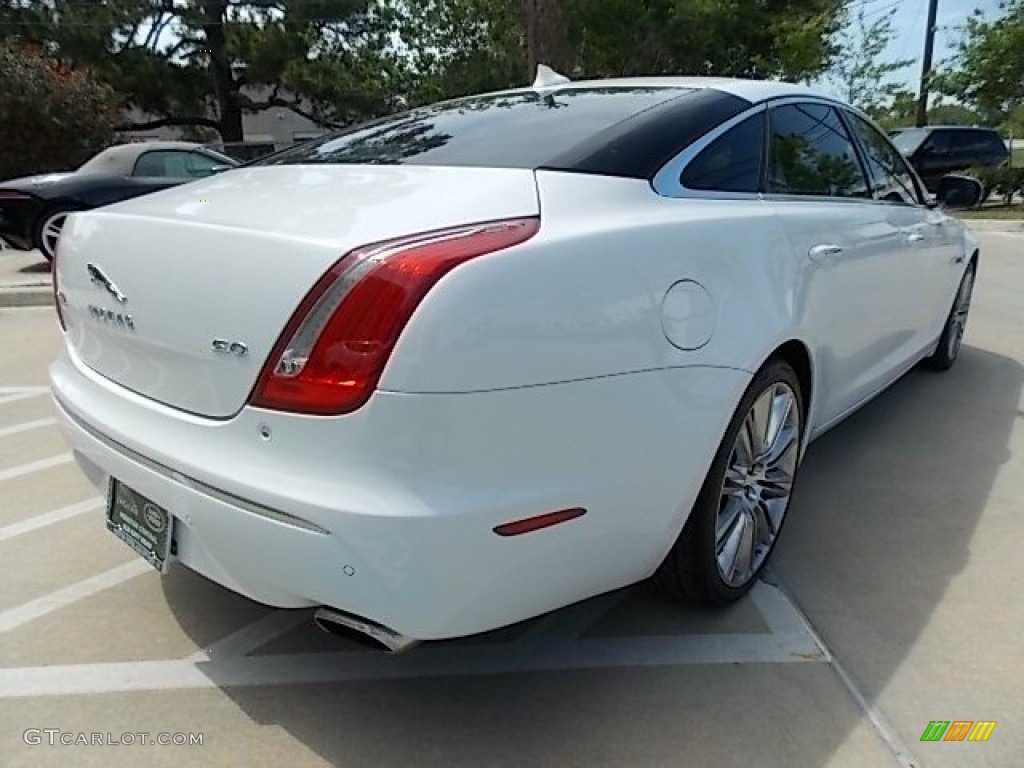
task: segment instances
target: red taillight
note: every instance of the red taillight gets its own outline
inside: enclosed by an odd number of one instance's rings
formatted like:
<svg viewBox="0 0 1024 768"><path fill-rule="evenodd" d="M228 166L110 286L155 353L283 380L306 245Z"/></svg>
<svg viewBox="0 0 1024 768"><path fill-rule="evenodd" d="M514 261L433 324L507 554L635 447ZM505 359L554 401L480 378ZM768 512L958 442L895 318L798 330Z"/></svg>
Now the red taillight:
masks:
<svg viewBox="0 0 1024 768"><path fill-rule="evenodd" d="M0 189L0 200L24 200L31 199L31 196L27 194L13 190Z"/></svg>
<svg viewBox="0 0 1024 768"><path fill-rule="evenodd" d="M267 360L249 402L258 407L310 414L335 415L355 411L369 399L403 328L424 296L445 274L468 260L522 243L537 233L539 222L535 217L460 227L367 246L348 253L321 278L296 310Z"/></svg>
<svg viewBox="0 0 1024 768"><path fill-rule="evenodd" d="M500 525L493 529L498 535L506 537L520 535L552 526L578 518L586 514L586 510L582 508L570 508L519 520Z"/></svg>

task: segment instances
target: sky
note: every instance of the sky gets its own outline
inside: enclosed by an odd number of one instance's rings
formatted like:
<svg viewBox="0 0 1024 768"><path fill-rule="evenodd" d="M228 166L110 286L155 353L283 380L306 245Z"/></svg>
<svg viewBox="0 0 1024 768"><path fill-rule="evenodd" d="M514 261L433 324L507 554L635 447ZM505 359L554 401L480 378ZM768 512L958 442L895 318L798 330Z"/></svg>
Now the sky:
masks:
<svg viewBox="0 0 1024 768"><path fill-rule="evenodd" d="M912 65L891 75L889 81L906 84L915 93L919 83L921 62L927 18L928 0L858 0L864 3L869 23L892 8L898 9L892 23L894 38L885 55L886 60L914 59ZM1001 13L999 9L999 0L938 0L937 30L933 59L934 66L941 67L943 61L951 57L961 34L958 28L962 27L976 8L982 10L989 19L998 18ZM829 90L828 84L823 82L822 87Z"/></svg>

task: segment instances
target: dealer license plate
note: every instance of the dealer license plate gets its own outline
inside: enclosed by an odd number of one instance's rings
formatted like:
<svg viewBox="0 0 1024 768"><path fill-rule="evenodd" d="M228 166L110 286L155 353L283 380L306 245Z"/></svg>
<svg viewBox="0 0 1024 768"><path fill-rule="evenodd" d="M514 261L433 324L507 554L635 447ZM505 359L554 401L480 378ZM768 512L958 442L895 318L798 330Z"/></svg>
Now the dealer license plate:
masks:
<svg viewBox="0 0 1024 768"><path fill-rule="evenodd" d="M106 527L161 572L166 572L171 549L174 518L166 510L112 477L108 494Z"/></svg>

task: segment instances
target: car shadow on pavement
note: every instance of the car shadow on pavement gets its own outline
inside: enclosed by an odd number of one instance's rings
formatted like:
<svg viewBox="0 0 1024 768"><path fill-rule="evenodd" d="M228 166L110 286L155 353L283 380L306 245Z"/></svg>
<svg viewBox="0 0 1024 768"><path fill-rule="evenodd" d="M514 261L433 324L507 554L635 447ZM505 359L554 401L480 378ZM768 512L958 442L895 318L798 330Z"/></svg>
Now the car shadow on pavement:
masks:
<svg viewBox="0 0 1024 768"><path fill-rule="evenodd" d="M45 259L39 262L30 264L17 270L21 273L26 274L46 274L51 272L51 263Z"/></svg>
<svg viewBox="0 0 1024 768"><path fill-rule="evenodd" d="M279 727L329 764L351 766L467 766L584 765L588 766L741 765L775 766L868 765L887 753L827 663L718 664L514 673L296 685L224 687L224 691L254 723ZM873 704L904 663L964 565L999 469L1009 460L1009 439L1019 414L1024 368L1015 360L965 345L958 365L945 376L916 370L809 448L786 531L774 560L774 572ZM720 632L715 623L739 622L748 605L710 613L668 605L642 587L633 590L647 611L685 614L689 632ZM195 588L177 590L173 574L166 580L165 597L186 632L205 641L204 618L185 602L195 597ZM291 648L322 653L354 648L303 623ZM496 633L491 652L500 656L522 628ZM536 642L537 654L553 652L556 639ZM921 726L937 714L921 709ZM289 652L287 642L270 652ZM280 763L300 764L283 755Z"/></svg>

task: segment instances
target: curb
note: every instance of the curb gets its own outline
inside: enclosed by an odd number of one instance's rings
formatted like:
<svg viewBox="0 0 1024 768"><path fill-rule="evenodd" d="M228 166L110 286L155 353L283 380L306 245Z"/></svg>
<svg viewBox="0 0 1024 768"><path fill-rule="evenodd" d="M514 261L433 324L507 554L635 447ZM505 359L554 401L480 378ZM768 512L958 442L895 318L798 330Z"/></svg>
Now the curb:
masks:
<svg viewBox="0 0 1024 768"><path fill-rule="evenodd" d="M969 228L976 231L997 232L1015 233L1024 232L1024 220L979 219L962 218L960 221Z"/></svg>
<svg viewBox="0 0 1024 768"><path fill-rule="evenodd" d="M24 286L6 287L0 286L0 308L44 306L53 306L53 295L52 288L45 286Z"/></svg>
<svg viewBox="0 0 1024 768"><path fill-rule="evenodd" d="M9 307L28 307L53 305L52 278L48 271L39 269L46 263L39 251L26 251L10 248L0 250L0 308Z"/></svg>

